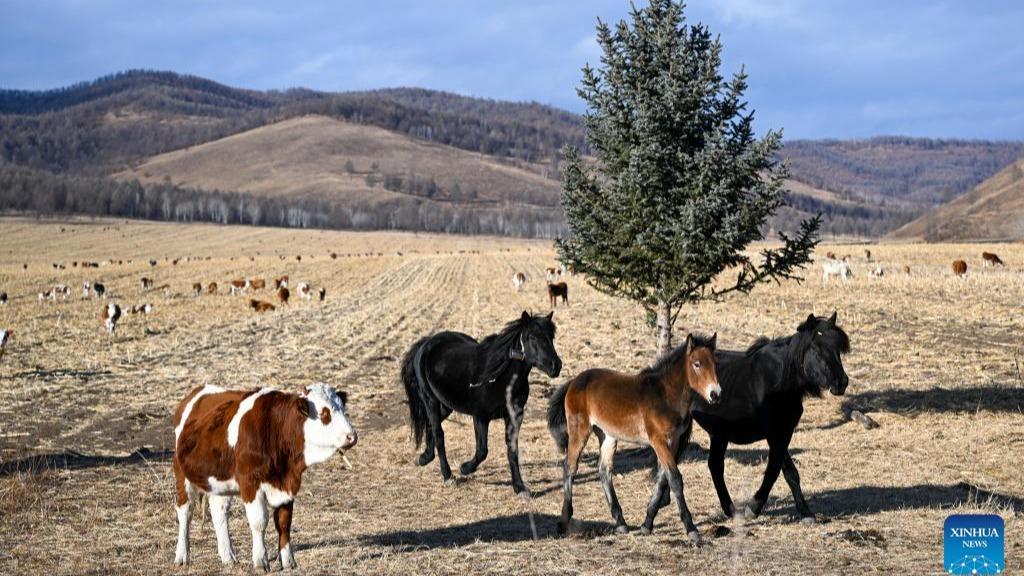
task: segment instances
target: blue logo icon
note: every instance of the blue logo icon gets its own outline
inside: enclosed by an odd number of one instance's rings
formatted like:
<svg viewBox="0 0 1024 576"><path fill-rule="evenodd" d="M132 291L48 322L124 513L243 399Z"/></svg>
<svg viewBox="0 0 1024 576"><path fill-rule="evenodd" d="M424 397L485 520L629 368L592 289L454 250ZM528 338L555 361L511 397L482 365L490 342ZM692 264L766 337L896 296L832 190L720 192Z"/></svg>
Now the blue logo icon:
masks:
<svg viewBox="0 0 1024 576"><path fill-rule="evenodd" d="M1005 567L1004 532L1004 521L999 515L950 515L944 522L944 569L947 574L985 575L1002 574Z"/></svg>

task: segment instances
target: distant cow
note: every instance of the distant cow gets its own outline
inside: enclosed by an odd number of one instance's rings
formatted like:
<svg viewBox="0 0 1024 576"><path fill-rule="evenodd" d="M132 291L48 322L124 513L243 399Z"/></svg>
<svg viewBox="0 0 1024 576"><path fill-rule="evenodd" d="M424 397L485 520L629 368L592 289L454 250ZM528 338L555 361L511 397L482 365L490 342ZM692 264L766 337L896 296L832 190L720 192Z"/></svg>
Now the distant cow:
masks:
<svg viewBox="0 0 1024 576"><path fill-rule="evenodd" d="M274 279L274 283L275 291L283 287L288 287L289 276L285 275L278 278Z"/></svg>
<svg viewBox="0 0 1024 576"><path fill-rule="evenodd" d="M561 270L557 268L552 267L548 267L546 270L546 278L547 282L551 283L555 281L561 274Z"/></svg>
<svg viewBox="0 0 1024 576"><path fill-rule="evenodd" d="M884 268L880 264L870 268L868 273L870 277L884 277Z"/></svg>
<svg viewBox="0 0 1024 576"><path fill-rule="evenodd" d="M252 309L257 312L261 313L264 312L273 311L277 308L271 303L254 299L250 299L249 304Z"/></svg>
<svg viewBox="0 0 1024 576"><path fill-rule="evenodd" d="M70 295L70 289L67 285L61 284L57 284L49 291L50 299L55 301L59 297L64 300L68 299Z"/></svg>
<svg viewBox="0 0 1024 576"><path fill-rule="evenodd" d="M522 272L516 272L513 277L513 284L514 288L517 292L521 291L526 281L526 275Z"/></svg>
<svg viewBox="0 0 1024 576"><path fill-rule="evenodd" d="M303 298L307 300L311 300L312 296L311 288L309 284L305 282L300 282L297 287L299 295Z"/></svg>
<svg viewBox="0 0 1024 576"><path fill-rule="evenodd" d="M865 249L864 251L865 257L868 262L872 262L872 254L870 249Z"/></svg>
<svg viewBox="0 0 1024 576"><path fill-rule="evenodd" d="M962 260L955 260L952 264L952 269L956 277L962 277L960 278L966 277L967 271L967 263Z"/></svg>
<svg viewBox="0 0 1024 576"><path fill-rule="evenodd" d="M151 267L155 267L157 265L157 261L152 259L150 261L149 259L149 264Z"/></svg>
<svg viewBox="0 0 1024 576"><path fill-rule="evenodd" d="M202 493L207 495L220 558L225 565L235 561L229 530L228 513L232 496L241 496L252 533L252 562L255 568L269 570L264 534L268 518L272 513L279 537L279 558L282 569L296 567L290 540L293 501L300 488L305 468L325 461L338 451L343 454L357 444L357 434L345 412L346 394L326 384L316 382L300 395L268 389L233 391L210 385L194 388L177 406L173 419L175 442L173 469L175 478L178 536L174 562L181 566L190 562L189 529L193 504L199 504Z"/></svg>
<svg viewBox="0 0 1024 576"><path fill-rule="evenodd" d="M13 333L13 329L4 329L0 331L0 359L4 356L7 345Z"/></svg>
<svg viewBox="0 0 1024 576"><path fill-rule="evenodd" d="M982 254L983 261L985 266L1004 266L1004 263L996 253L984 252Z"/></svg>
<svg viewBox="0 0 1024 576"><path fill-rule="evenodd" d="M248 286L247 280L235 279L229 282L229 286L230 292L233 295L244 292Z"/></svg>
<svg viewBox="0 0 1024 576"><path fill-rule="evenodd" d="M143 291L147 291L153 288L154 283L153 279L146 277L140 278L141 287Z"/></svg>
<svg viewBox="0 0 1024 576"><path fill-rule="evenodd" d="M550 305L552 308L556 307L558 298L560 297L564 305L568 305L568 285L564 282L557 283L548 283L548 293Z"/></svg>
<svg viewBox="0 0 1024 576"><path fill-rule="evenodd" d="M153 311L153 305L149 303L134 305L128 311L132 314L141 314L150 315Z"/></svg>
<svg viewBox="0 0 1024 576"><path fill-rule="evenodd" d="M107 331L112 334L114 333L117 324L122 314L121 308L115 303L112 302L103 307L102 318Z"/></svg>
<svg viewBox="0 0 1024 576"><path fill-rule="evenodd" d="M846 260L838 260L830 258L824 261L822 265L823 271L823 285L827 285L830 277L835 276L843 280L844 283L849 281L853 274L851 268Z"/></svg>
<svg viewBox="0 0 1024 576"><path fill-rule="evenodd" d="M290 290L286 287L283 286L278 289L277 294L278 299L282 303L287 304L290 297Z"/></svg>
<svg viewBox="0 0 1024 576"><path fill-rule="evenodd" d="M253 290L260 290L266 288L266 281L263 279L251 279L246 281L249 288Z"/></svg>
<svg viewBox="0 0 1024 576"><path fill-rule="evenodd" d="M909 265L904 265L902 269L904 274L909 276L911 272L911 270Z"/></svg>
<svg viewBox="0 0 1024 576"><path fill-rule="evenodd" d="M0 305L6 305L8 302L8 296L7 292L0 292Z"/></svg>
<svg viewBox="0 0 1024 576"><path fill-rule="evenodd" d="M104 284L98 282L92 283L92 288L94 295L98 298L106 298L106 289Z"/></svg>
<svg viewBox="0 0 1024 576"><path fill-rule="evenodd" d="M218 285L216 282L212 282L208 284L207 289L208 294L209 294L213 295L218 293Z"/></svg>
<svg viewBox="0 0 1024 576"><path fill-rule="evenodd" d="M192 286L194 296L198 297L199 296L201 295L202 291L202 286L201 282L194 282Z"/></svg>

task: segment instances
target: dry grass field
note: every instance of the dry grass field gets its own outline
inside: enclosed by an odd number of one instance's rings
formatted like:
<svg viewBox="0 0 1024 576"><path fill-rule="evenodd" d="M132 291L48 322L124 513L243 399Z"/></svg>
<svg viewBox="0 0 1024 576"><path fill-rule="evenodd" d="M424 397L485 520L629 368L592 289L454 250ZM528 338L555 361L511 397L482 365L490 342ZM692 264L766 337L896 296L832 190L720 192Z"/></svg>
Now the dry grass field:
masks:
<svg viewBox="0 0 1024 576"><path fill-rule="evenodd" d="M852 254L855 277L849 285L822 287L819 268L808 269L806 282L762 287L749 296L692 307L682 312L677 330L718 331L720 347L745 348L758 335L789 335L807 314L836 311L854 346L845 363L852 382L846 396L809 399L792 447L810 506L824 518L816 527L799 525L785 481L779 480L763 517L748 521L723 519L704 461L709 439L698 427L682 470L687 498L706 543L693 548L670 508L661 513L652 536L608 534L610 517L596 477L592 439L576 490L577 529L568 539L553 536L560 505L560 460L542 420L550 387L588 367L641 368L651 361L655 340L638 307L595 293L580 277L570 278L570 305L555 312L563 373L556 383L535 371L521 445L524 478L536 495L530 502L515 497L510 488L500 425L491 426L491 456L472 477L450 488L442 485L436 465L416 467L398 377L400 356L416 338L443 327L484 336L525 310L547 311L542 269L554 262L550 243L488 238L279 230L99 221L49 222L2 218L0 225L0 288L12 297L0 311L0 325L16 331L0 366L0 574L85 574L250 573L247 562L226 570L219 565L211 522L198 516L193 525L193 566L175 570L171 411L187 390L200 383L292 389L315 380L326 380L350 393L349 412L360 433L360 444L349 456L355 468L347 471L338 457L308 471L296 505L293 539L301 574L940 574L943 519L952 512L996 512L1006 519L1008 574L1024 571L1024 390L1019 364L1021 303L1024 296L1024 245L872 245L887 276L869 280L861 246L829 246L828 250ZM250 277L272 278L283 273L328 289L325 303L294 300L271 314L255 315L240 296L192 296L191 283ZM643 456L620 449L616 484L628 522L639 525L649 493ZM767 459L766 444L730 447L725 472L737 503L752 497ZM155 306L151 316L125 316L112 338L102 330L100 301L80 299L83 279L102 281L122 307L148 302ZM455 465L472 454L472 425L466 417L452 417L446 426L450 458ZM232 533L240 558L247 558L251 538L239 503L232 508ZM69 301L39 303L35 294L59 281L72 287ZM881 425L869 431L843 417L850 407L864 410ZM997 251L1007 263L1006 269L981 269L981 250ZM951 277L950 262L959 257L972 266L966 282ZM141 292L142 275L170 285L169 291ZM525 291L514 293L510 278L516 269L529 275ZM85 270L71 265L82 261L116 262Z"/></svg>

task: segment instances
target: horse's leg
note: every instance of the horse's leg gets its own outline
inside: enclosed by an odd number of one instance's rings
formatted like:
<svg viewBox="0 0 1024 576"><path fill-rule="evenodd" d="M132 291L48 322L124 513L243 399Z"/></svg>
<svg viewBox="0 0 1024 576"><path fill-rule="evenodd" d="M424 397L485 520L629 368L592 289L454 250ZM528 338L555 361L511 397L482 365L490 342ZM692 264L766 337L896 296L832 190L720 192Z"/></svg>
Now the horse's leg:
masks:
<svg viewBox="0 0 1024 576"><path fill-rule="evenodd" d="M613 463L617 442L612 436L605 436L602 441L600 449L599 474L605 496L610 508L611 513L616 525L616 532L623 533L629 532L613 485L612 477Z"/></svg>
<svg viewBox="0 0 1024 576"><path fill-rule="evenodd" d="M430 463L435 458L435 444L432 429L428 421L428 429L425 435L425 446L424 450L418 458L416 463L420 466L424 466ZM451 410L443 406L441 408L441 420L443 421L450 415Z"/></svg>
<svg viewBox="0 0 1024 576"><path fill-rule="evenodd" d="M473 423L474 427L476 445L476 449L474 457L460 466L460 473L463 475L468 475L475 472L480 463L485 460L488 454L488 433L489 421L481 417L474 417Z"/></svg>
<svg viewBox="0 0 1024 576"><path fill-rule="evenodd" d="M684 493L683 481L674 457L675 452L669 444L670 435L673 444L679 441L678 434L673 432L668 434L663 433L655 435L651 442L660 464L667 474L669 486L676 501L681 520L684 525L690 539L695 543L699 543L701 539L700 534L695 525L685 500Z"/></svg>
<svg viewBox="0 0 1024 576"><path fill-rule="evenodd" d="M768 463L761 486L755 494L750 511L754 517L760 515L768 499L770 492L780 473L783 463L786 449L785 445L773 441L773 439L769 438L769 458Z"/></svg>
<svg viewBox="0 0 1024 576"><path fill-rule="evenodd" d="M567 534L573 513L572 498L572 486L575 475L578 469L579 462L583 449L590 434L590 427L589 422L581 422L584 418L574 415L570 415L568 430L568 443L563 471L563 506L560 520L557 527L558 534Z"/></svg>
<svg viewBox="0 0 1024 576"><path fill-rule="evenodd" d="M708 467L718 496L724 513L727 517L732 517L735 512L735 507L725 482L724 473L724 462L728 441L721 437L711 436L710 451L708 461Z"/></svg>
<svg viewBox="0 0 1024 576"><path fill-rule="evenodd" d="M431 431L433 435L435 448L439 461L441 475L445 484L452 484L454 480L447 457L444 440L444 432L441 425L443 420L441 402L431 397L427 404L427 412L430 423Z"/></svg>
<svg viewBox="0 0 1024 576"><path fill-rule="evenodd" d="M529 491L522 479L519 460L519 433L521 429L524 407L513 405L514 414L505 416L506 441L507 453L510 469L513 491L518 495L529 495Z"/></svg>
<svg viewBox="0 0 1024 576"><path fill-rule="evenodd" d="M668 481L666 471L659 466L659 470L652 494L651 498L647 506L647 512L645 520L641 528L642 534L650 534L653 530L653 526L655 518L660 509L668 504L662 501L667 499Z"/></svg>
<svg viewBox="0 0 1024 576"><path fill-rule="evenodd" d="M796 507L802 518L802 523L812 524L816 522L814 514L810 509L801 490L799 473L790 455L787 447L783 460L782 469L784 477L792 492Z"/></svg>

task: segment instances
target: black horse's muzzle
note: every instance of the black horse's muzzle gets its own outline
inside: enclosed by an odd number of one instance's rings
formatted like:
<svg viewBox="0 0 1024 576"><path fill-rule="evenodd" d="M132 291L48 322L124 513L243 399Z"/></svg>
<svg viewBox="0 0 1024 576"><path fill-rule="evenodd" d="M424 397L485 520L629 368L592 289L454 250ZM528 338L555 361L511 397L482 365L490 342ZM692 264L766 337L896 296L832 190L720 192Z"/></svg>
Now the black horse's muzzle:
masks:
<svg viewBox="0 0 1024 576"><path fill-rule="evenodd" d="M537 367L542 371L551 378L555 378L559 376L562 367L562 363L560 359L556 358L555 360L550 362L546 362L542 365Z"/></svg>
<svg viewBox="0 0 1024 576"><path fill-rule="evenodd" d="M840 396L844 395L849 383L849 379L847 375L844 374L841 379L830 387L830 391L832 395Z"/></svg>

